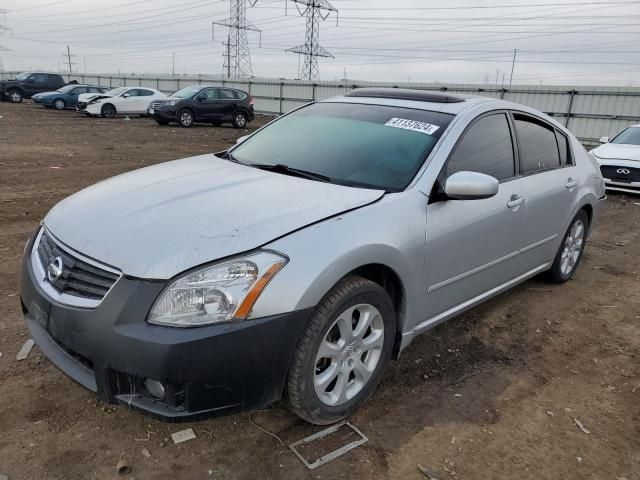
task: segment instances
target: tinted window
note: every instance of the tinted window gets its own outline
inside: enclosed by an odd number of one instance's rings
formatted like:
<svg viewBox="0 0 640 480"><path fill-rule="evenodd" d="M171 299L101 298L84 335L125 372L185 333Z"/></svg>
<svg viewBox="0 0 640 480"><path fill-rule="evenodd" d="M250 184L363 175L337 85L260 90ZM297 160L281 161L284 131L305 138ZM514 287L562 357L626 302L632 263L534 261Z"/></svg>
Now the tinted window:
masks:
<svg viewBox="0 0 640 480"><path fill-rule="evenodd" d="M224 100L235 99L234 91L233 90L223 89L219 89L218 91L219 99Z"/></svg>
<svg viewBox="0 0 640 480"><path fill-rule="evenodd" d="M138 89L138 96L151 96L155 93L153 91L144 89L140 89L139 91Z"/></svg>
<svg viewBox="0 0 640 480"><path fill-rule="evenodd" d="M560 165L560 157L558 149L558 145L555 136L555 130L524 116L514 115L516 132L519 144L520 160L523 173L530 173L553 168L558 168Z"/></svg>
<svg viewBox="0 0 640 480"><path fill-rule="evenodd" d="M560 157L560 163L563 165L570 165L573 163L572 160L568 142L568 138L563 134L556 130L556 134L558 145Z"/></svg>
<svg viewBox="0 0 640 480"><path fill-rule="evenodd" d="M212 88L204 90L197 96L206 100L215 100L218 98L216 89L210 89Z"/></svg>
<svg viewBox="0 0 640 480"><path fill-rule="evenodd" d="M46 74L33 74L30 78L34 80L35 82L40 83L46 83L48 80L48 78Z"/></svg>
<svg viewBox="0 0 640 480"><path fill-rule="evenodd" d="M235 90L233 92L235 98L241 100L245 98L246 98L246 96L243 92Z"/></svg>
<svg viewBox="0 0 640 480"><path fill-rule="evenodd" d="M471 171L486 174L502 180L515 176L515 166L514 153L510 129L507 118L505 114L496 114L481 118L471 126L459 141L447 165L447 176L459 171Z"/></svg>
<svg viewBox="0 0 640 480"><path fill-rule="evenodd" d="M360 104L319 102L305 107L275 121L233 149L232 153L240 162L252 164L271 165L279 164L327 176L331 182L346 185L378 188L390 191L402 190L409 184L452 119L452 115L430 111L396 107Z"/></svg>

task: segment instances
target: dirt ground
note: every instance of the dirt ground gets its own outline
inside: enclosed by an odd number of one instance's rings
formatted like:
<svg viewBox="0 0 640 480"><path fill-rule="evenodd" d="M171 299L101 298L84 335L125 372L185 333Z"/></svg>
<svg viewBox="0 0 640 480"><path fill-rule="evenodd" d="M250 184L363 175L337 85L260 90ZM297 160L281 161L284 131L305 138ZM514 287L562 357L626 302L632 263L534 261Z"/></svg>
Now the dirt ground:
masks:
<svg viewBox="0 0 640 480"><path fill-rule="evenodd" d="M316 470L307 470L290 450L256 426L275 433L285 446L318 430L297 419L278 403L268 410L179 425L158 422L121 406L106 405L62 374L35 348L25 361L16 361L16 353L29 337L22 319L18 293L19 264L25 241L49 208L62 198L104 178L153 163L222 149L245 132L202 125L191 129L161 127L146 119L88 119L71 112L57 112L26 104L0 103L0 384L0 472L11 479L305 479L426 479L417 467L418 463L441 479L640 479L640 197L611 194L575 279L563 285L553 287L536 278L420 337L389 367L378 391L351 420L369 438L369 443ZM175 446L169 434L192 426L198 438ZM122 457L133 468L129 475L118 475L114 467ZM575 422L579 420L590 433L583 432ZM259 118L250 128L258 127L266 118Z"/></svg>

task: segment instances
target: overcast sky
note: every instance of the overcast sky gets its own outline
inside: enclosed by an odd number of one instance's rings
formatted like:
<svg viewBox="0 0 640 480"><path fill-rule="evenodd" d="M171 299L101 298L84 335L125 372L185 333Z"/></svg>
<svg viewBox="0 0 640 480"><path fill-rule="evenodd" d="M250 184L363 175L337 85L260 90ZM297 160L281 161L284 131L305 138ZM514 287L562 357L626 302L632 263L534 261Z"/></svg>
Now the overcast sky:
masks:
<svg viewBox="0 0 640 480"><path fill-rule="evenodd" d="M479 83L509 81L513 49L518 49L513 83L519 84L604 85L640 86L640 1L516 0L497 0L490 2L470 0L427 1L423 0L331 0L340 15L333 13L320 25L320 44L334 55L335 59L320 59L320 75L322 80L348 79L368 80ZM12 50L0 53L5 70L64 69L66 46L70 45L76 71L170 74L174 52L176 73L218 74L222 72L224 28L216 27L213 41L211 22L229 17L229 0L133 0L0 0L0 9L8 10L0 22L13 30L0 35L0 45ZM285 0L259 0L254 7L248 9L247 18L262 31L261 48L258 33L249 32L254 74L258 76L294 78L298 77L298 56L284 50L304 43L305 19L299 15L291 0L285 17Z"/></svg>

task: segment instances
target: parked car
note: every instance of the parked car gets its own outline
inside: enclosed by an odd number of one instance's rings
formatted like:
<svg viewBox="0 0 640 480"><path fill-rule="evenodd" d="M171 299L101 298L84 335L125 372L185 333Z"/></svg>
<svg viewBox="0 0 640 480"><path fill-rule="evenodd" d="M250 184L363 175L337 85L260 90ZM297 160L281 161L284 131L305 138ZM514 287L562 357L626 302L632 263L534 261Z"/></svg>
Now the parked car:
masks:
<svg viewBox="0 0 640 480"><path fill-rule="evenodd" d="M115 87L117 88L112 88L103 93L98 94L92 93L87 93L79 95L77 104L76 111L81 112L85 109L89 102L100 99L105 98L117 96L124 92L129 88L125 87Z"/></svg>
<svg viewBox="0 0 640 480"><path fill-rule="evenodd" d="M245 128L249 122L255 119L253 98L246 92L231 88L211 86L194 85L182 89L165 99L152 102L148 110L148 115L154 118L162 126L174 121L182 127L188 128L197 122L208 123L219 125L226 122L232 123L236 128Z"/></svg>
<svg viewBox="0 0 640 480"><path fill-rule="evenodd" d="M159 164L102 181L56 204L25 248L20 295L27 325L35 342L55 365L106 401L124 404L166 419L187 419L264 406L284 397L294 412L311 423L328 424L350 416L373 392L387 363L408 346L417 335L543 271L552 282L562 283L574 276L606 191L598 167L576 138L556 121L529 107L494 99L398 89L361 89L341 97L315 102L276 119L227 151Z"/></svg>
<svg viewBox="0 0 640 480"><path fill-rule="evenodd" d="M591 150L600 167L607 189L631 193L640 193L640 123L624 129L611 139L605 136L600 139L601 146Z"/></svg>
<svg viewBox="0 0 640 480"><path fill-rule="evenodd" d="M137 114L142 115L146 114L150 103L155 100L163 99L168 96L164 93L154 89L143 87L123 87L113 90L103 95L99 95L87 102L82 112L90 115L101 116L107 118L112 118L119 114Z"/></svg>
<svg viewBox="0 0 640 480"><path fill-rule="evenodd" d="M56 90L65 85L65 82L61 75L38 72L28 72L18 75L14 80L0 81L0 98L9 100L14 103L19 103L26 98L30 98L37 93Z"/></svg>
<svg viewBox="0 0 640 480"><path fill-rule="evenodd" d="M89 85L67 85L55 91L40 93L32 96L32 101L45 107L52 108L59 110L63 110L67 108L75 108L77 104L79 96L82 94L91 94L95 95L104 93L107 89L106 88Z"/></svg>

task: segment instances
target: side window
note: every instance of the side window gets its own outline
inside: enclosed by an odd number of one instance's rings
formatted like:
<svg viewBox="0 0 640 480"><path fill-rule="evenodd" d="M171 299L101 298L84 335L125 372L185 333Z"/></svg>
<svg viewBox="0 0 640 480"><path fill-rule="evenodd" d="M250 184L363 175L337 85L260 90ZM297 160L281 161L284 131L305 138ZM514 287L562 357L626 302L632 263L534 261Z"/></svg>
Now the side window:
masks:
<svg viewBox="0 0 640 480"><path fill-rule="evenodd" d="M556 131L556 136L558 144L561 165L573 165L573 160L571 155L571 151L569 147L569 142L568 138L564 134L557 130Z"/></svg>
<svg viewBox="0 0 640 480"><path fill-rule="evenodd" d="M521 167L524 174L528 174L550 169L557 168L560 166L560 155L554 129L523 115L514 114L515 126L519 147Z"/></svg>
<svg viewBox="0 0 640 480"><path fill-rule="evenodd" d="M218 92L220 101L221 100L231 100L235 99L234 91L233 90L225 89L219 89Z"/></svg>
<svg viewBox="0 0 640 480"><path fill-rule="evenodd" d="M74 89L70 92L70 93L74 95L78 95L83 94L87 92L87 88L85 87L78 87Z"/></svg>
<svg viewBox="0 0 640 480"><path fill-rule="evenodd" d="M131 89L125 92L130 97L135 97L139 96L139 90L135 89ZM123 94L124 96L124 93Z"/></svg>
<svg viewBox="0 0 640 480"><path fill-rule="evenodd" d="M515 160L512 139L509 124L505 113L501 113L483 117L477 121L463 134L447 164L446 171L447 177L458 171L471 171L486 174L494 177L500 181L513 177L515 173Z"/></svg>
<svg viewBox="0 0 640 480"><path fill-rule="evenodd" d="M31 75L30 79L32 79L37 83L45 83L49 80L48 79L47 75L43 74L35 74Z"/></svg>
<svg viewBox="0 0 640 480"><path fill-rule="evenodd" d="M154 95L154 92L150 90L145 89L141 89L139 90L138 91L138 95L141 96L150 96Z"/></svg>
<svg viewBox="0 0 640 480"><path fill-rule="evenodd" d="M202 91L198 96L203 98L206 100L215 100L218 98L217 91L216 89L210 88Z"/></svg>
<svg viewBox="0 0 640 480"><path fill-rule="evenodd" d="M241 100L247 97L246 96L243 92L236 90L233 91L234 95L234 98L240 100Z"/></svg>

